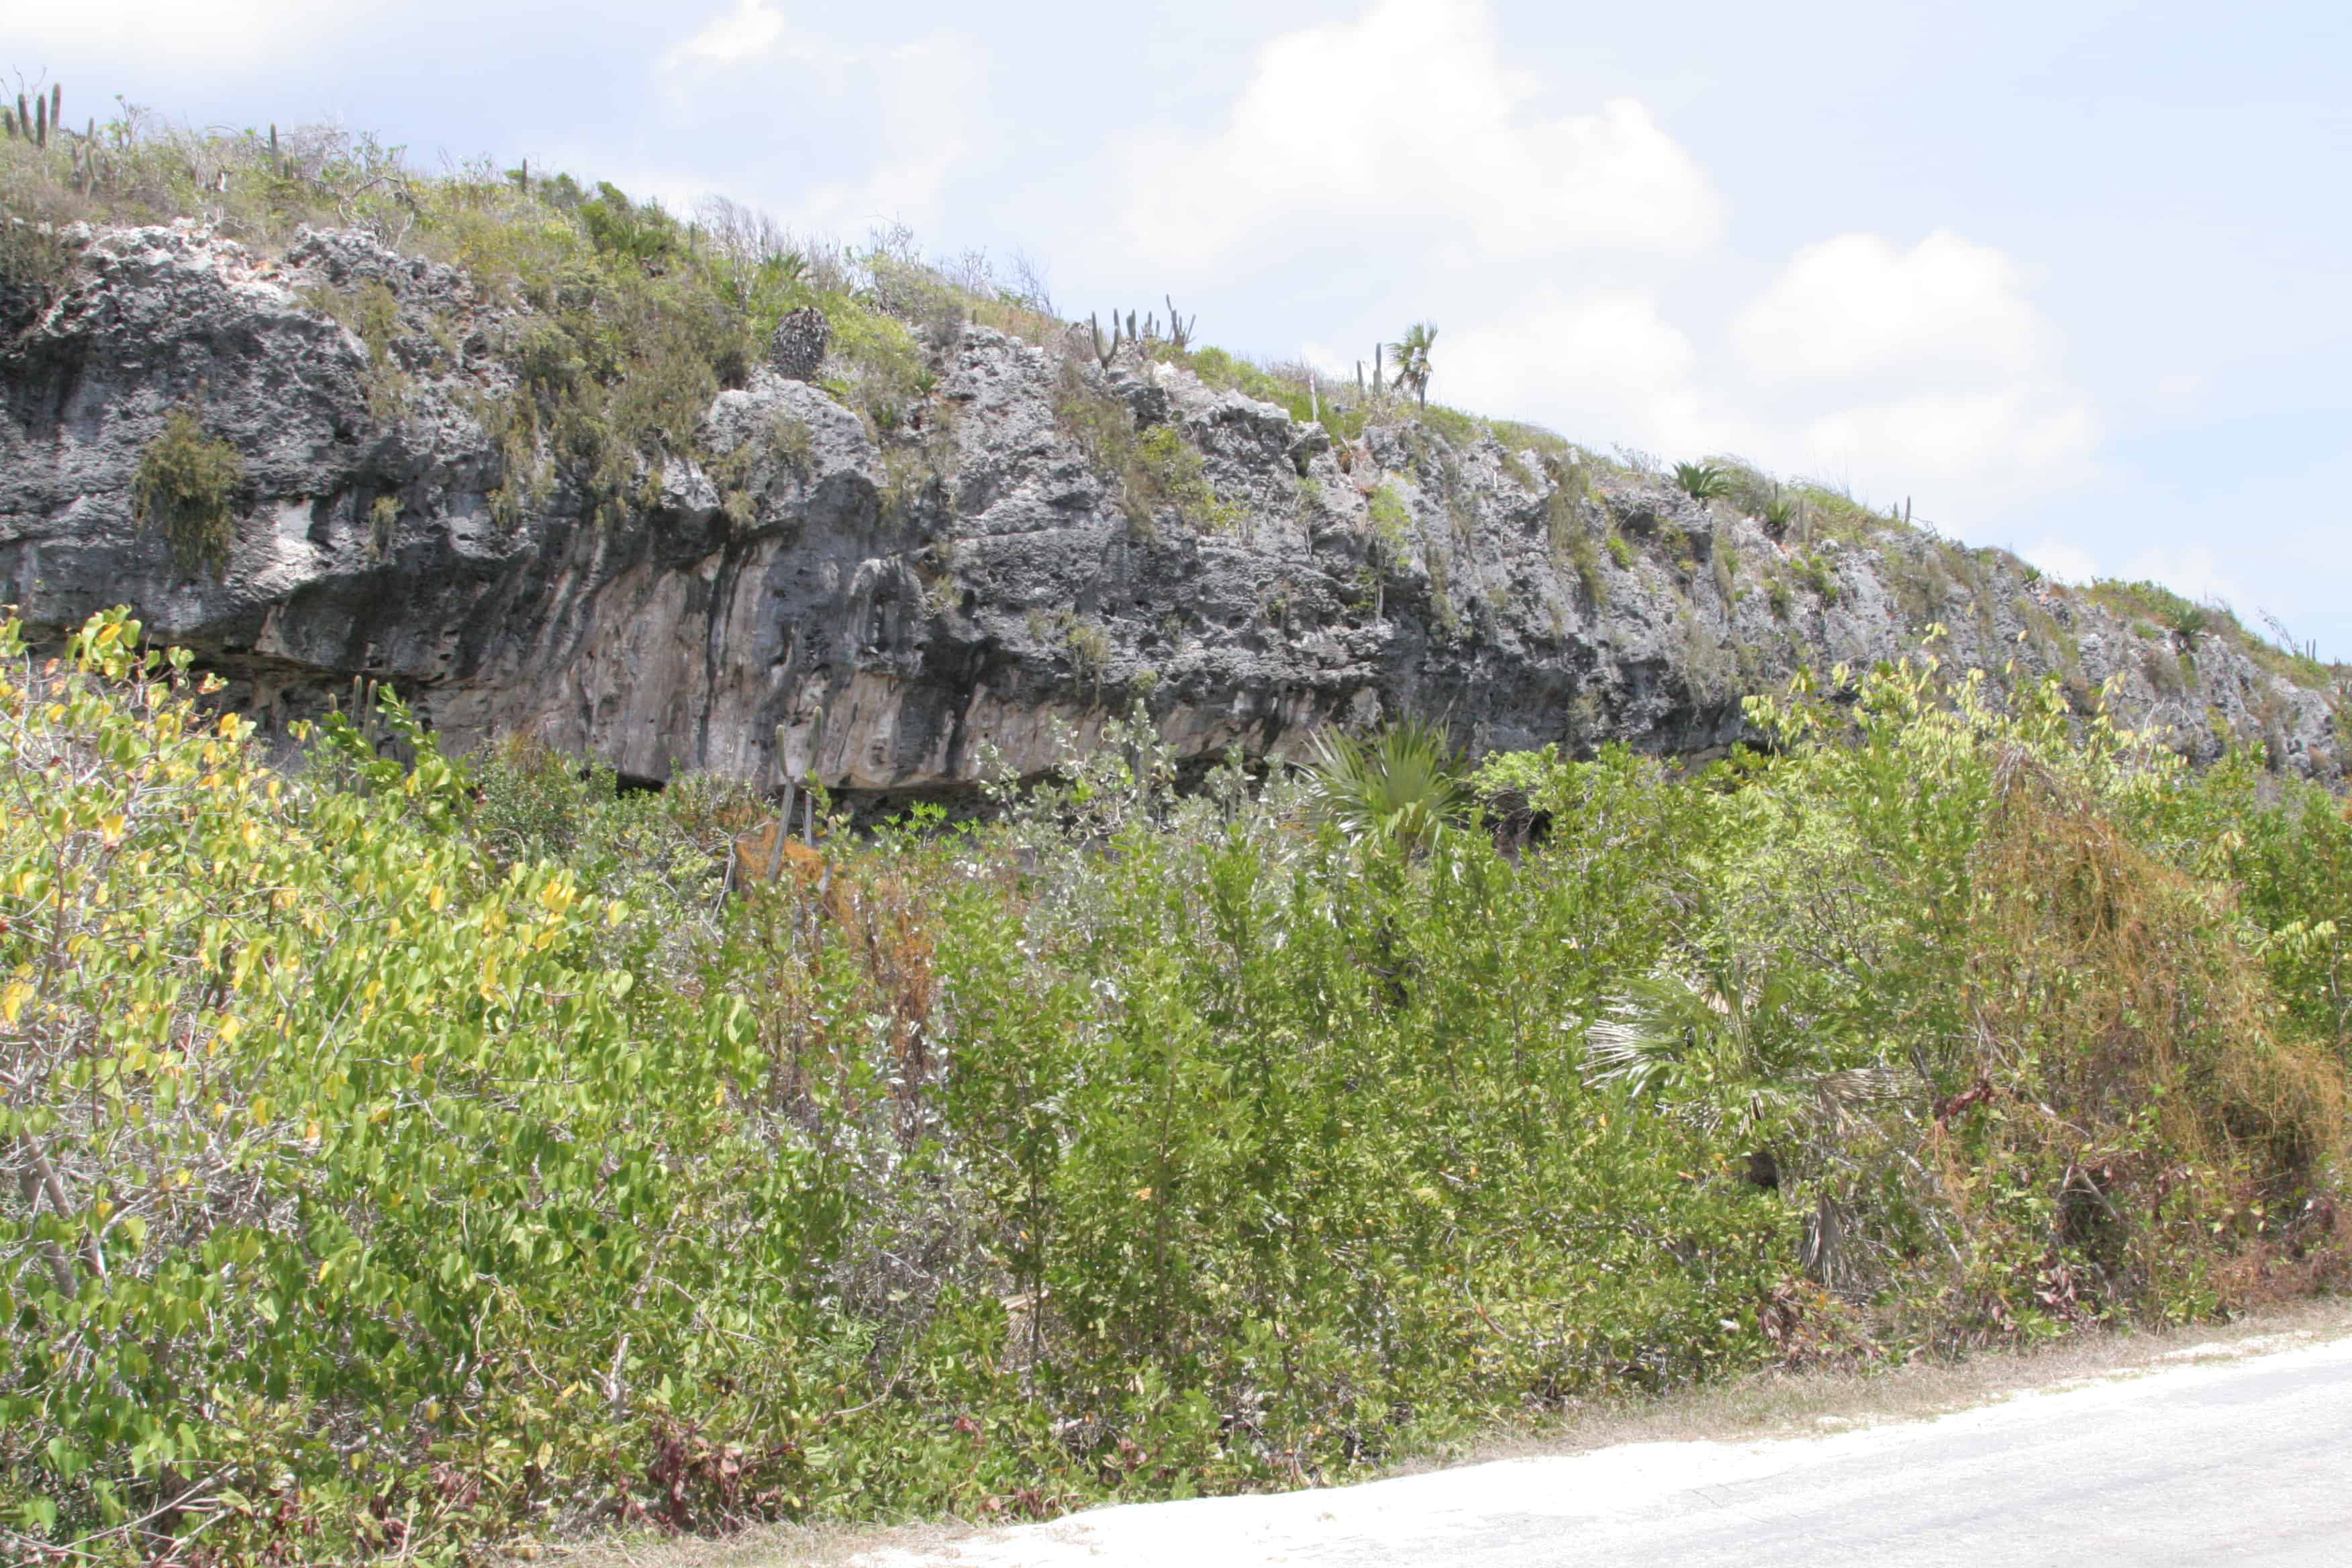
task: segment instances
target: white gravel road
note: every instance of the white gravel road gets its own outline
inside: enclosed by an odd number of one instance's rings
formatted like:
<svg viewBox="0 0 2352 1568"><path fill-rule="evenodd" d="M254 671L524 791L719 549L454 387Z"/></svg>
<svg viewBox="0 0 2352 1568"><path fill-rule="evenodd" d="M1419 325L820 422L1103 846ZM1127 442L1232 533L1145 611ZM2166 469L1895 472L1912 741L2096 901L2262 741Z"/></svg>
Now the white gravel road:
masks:
<svg viewBox="0 0 2352 1568"><path fill-rule="evenodd" d="M858 1560L871 1568L1555 1568L1600 1563L1677 1568L1887 1568L1954 1564L2005 1568L2236 1563L2352 1566L2352 1339L2280 1352L2179 1364L2133 1376L2017 1395L1985 1408L1813 1437L1637 1444L1568 1456L1507 1460L1328 1490L1114 1508L973 1536L920 1552L880 1552Z"/></svg>

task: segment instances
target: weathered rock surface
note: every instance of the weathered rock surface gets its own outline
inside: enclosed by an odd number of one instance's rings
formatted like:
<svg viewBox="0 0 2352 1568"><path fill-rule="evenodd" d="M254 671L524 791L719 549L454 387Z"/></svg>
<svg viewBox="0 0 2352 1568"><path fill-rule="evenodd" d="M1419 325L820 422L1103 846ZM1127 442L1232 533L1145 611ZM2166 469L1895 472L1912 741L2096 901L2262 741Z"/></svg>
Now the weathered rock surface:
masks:
<svg viewBox="0 0 2352 1568"><path fill-rule="evenodd" d="M499 336L512 315L477 298L465 276L343 234L310 234L275 260L184 226L106 232L88 240L74 285L0 354L0 592L52 633L110 604L133 604L155 637L190 646L232 682L230 699L273 725L317 710L358 677L389 681L460 742L526 728L645 780L702 769L776 784L788 771L857 793L951 792L977 779L988 747L1029 772L1138 699L1186 757L1292 752L1315 726L1411 710L1443 716L1477 749L1624 740L1650 752L1703 752L1742 734L1741 700L1798 669L1895 658L1940 621L1948 665L2064 673L2081 693L2116 677L2122 716L2162 727L2191 755L2213 755L2226 733L2267 739L2283 766L2339 779L2331 703L2210 638L2192 658L1990 552L1968 552L1902 529L1818 552L1801 573L1757 523L1645 479L1565 475L1484 436L1456 443L1417 423L1376 428L1350 449L1275 407L1131 359L1112 371L977 327L932 344L933 389L887 438L818 386L761 367L711 405L698 450L651 469L617 521L560 484L500 503L509 464L480 410L513 384ZM224 576L191 575L132 514L131 477L170 410L201 395L205 424L243 454L238 541ZM1142 426L1171 426L1200 454L1214 506L1154 505L1083 447L1066 411L1070 396L1124 399ZM439 347L386 367L321 304L361 284L378 283ZM1562 541L1617 531L1630 563ZM1405 507L1376 521L1366 498L1382 483Z"/></svg>

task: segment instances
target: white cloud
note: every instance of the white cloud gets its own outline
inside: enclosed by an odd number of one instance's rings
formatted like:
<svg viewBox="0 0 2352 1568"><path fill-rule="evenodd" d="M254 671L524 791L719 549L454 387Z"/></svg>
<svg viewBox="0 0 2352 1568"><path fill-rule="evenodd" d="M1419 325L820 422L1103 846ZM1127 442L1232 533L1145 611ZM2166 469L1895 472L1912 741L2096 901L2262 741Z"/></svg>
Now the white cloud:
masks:
<svg viewBox="0 0 2352 1568"><path fill-rule="evenodd" d="M1487 321L1439 342L1437 389L1448 402L1533 419L1595 446L1626 444L1681 455L1754 447L1764 432L1720 405L1706 389L1696 344L1662 316L1652 295L1633 289L1592 289L1570 295L1547 284Z"/></svg>
<svg viewBox="0 0 2352 1568"><path fill-rule="evenodd" d="M1804 247L1735 324L1732 340L1753 373L1765 381L1850 378L1890 370L2011 373L2031 367L2044 355L2051 333L2022 291L2023 271L2002 252L1937 230L1906 252L1877 234L1847 234Z"/></svg>
<svg viewBox="0 0 2352 1568"><path fill-rule="evenodd" d="M1920 514L1956 528L2086 479L2101 425L2090 399L2062 373L2058 335L2026 293L2026 269L2000 250L1939 229L1906 248L1880 235L1855 232L1803 247L1734 321L1729 342L1756 384L1773 396L1781 461L1805 471L1835 474L1881 502L1914 495Z"/></svg>
<svg viewBox="0 0 2352 1568"><path fill-rule="evenodd" d="M2221 602L2240 608L2250 607L2251 599L2239 581L2221 568L2215 552L2208 546L2193 545L2184 547L2155 546L2140 551L2128 561L2120 574L2124 579L2153 581L2194 600Z"/></svg>
<svg viewBox="0 0 2352 1568"><path fill-rule="evenodd" d="M1538 420L1591 446L1638 446L1673 461L1735 452L1780 472L1844 482L1878 505L1915 496L1918 514L1959 529L2082 478L2097 433L2092 409L2060 381L2031 374L1990 390L1949 390L1944 374L1929 365L1890 384L1825 385L1815 406L1743 395L1739 380L1718 373L1722 353L1678 327L1644 289L1595 289L1570 293L1547 284L1439 340L1435 391L1449 403Z"/></svg>
<svg viewBox="0 0 2352 1568"><path fill-rule="evenodd" d="M203 65L243 71L263 69L308 45L341 32L349 15L336 0L79 0L70 5L44 5L26 0L6 7L11 52L29 75L47 50L92 52L131 60L167 59L181 67ZM71 112L72 83L68 81L68 123L79 123L81 117Z"/></svg>
<svg viewBox="0 0 2352 1568"><path fill-rule="evenodd" d="M1801 432L1802 462L1808 468L1850 474L1882 496L1905 488L1940 484L1978 499L2031 489L2085 458L2095 441L2096 424L2087 405L2061 390L2023 384L1988 393L1927 392L1836 410L1807 421Z"/></svg>
<svg viewBox="0 0 2352 1568"><path fill-rule="evenodd" d="M861 122L860 140L880 154L860 172L804 188L782 201L791 222L821 232L853 232L870 224L900 219L918 224L936 218L951 175L995 124L983 100L988 56L976 39L941 30L875 49L842 46L798 26L791 26L773 0L738 0L670 49L662 61L673 102L683 114L709 91L712 78L755 69L769 77L784 66L813 80L829 107Z"/></svg>
<svg viewBox="0 0 2352 1568"><path fill-rule="evenodd" d="M2100 574L2096 559L2089 551L2074 543L2054 538L2046 537L2021 552L2022 558L2049 576L2063 582L2077 584L2086 584Z"/></svg>
<svg viewBox="0 0 2352 1568"><path fill-rule="evenodd" d="M1123 229L1134 247L1169 265L1203 265L1260 243L1270 232L1379 228L1402 242L1423 230L1483 261L1524 259L1600 247L1685 253L1711 241L1721 226L1721 204L1700 169L1637 100L1612 98L1593 112L1545 118L1530 111L1538 83L1505 65L1484 0L1382 0L1356 20L1287 32L1266 45L1223 127L1203 139L1173 134L1135 150Z"/></svg>
<svg viewBox="0 0 2352 1568"><path fill-rule="evenodd" d="M711 18L704 26L671 49L664 64L673 68L684 65L706 62L724 66L765 54L784 33L784 17L768 0L738 0L733 8Z"/></svg>

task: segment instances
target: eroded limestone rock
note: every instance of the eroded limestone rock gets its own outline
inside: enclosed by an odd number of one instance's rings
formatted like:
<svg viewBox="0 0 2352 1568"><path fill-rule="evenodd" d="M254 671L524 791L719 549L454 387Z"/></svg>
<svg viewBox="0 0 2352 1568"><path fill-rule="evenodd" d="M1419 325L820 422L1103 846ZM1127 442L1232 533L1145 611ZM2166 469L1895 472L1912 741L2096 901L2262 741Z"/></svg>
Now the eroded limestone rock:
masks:
<svg viewBox="0 0 2352 1568"><path fill-rule="evenodd" d="M358 677L391 682L460 744L524 728L646 780L705 769L776 785L789 773L858 793L951 792L974 784L988 752L1034 773L1138 700L1186 758L1293 755L1316 726L1411 710L1442 717L1477 749L1625 741L1651 752L1705 752L1742 734L1741 700L1806 667L1868 663L1915 649L1932 618L1947 666L2065 671L2084 691L2116 677L2121 712L2210 757L2226 732L2264 738L2292 769L2340 778L2330 702L2209 641L2186 671L2173 651L1992 552L1964 552L1892 527L1864 546L1823 546L1810 586L1757 523L1703 507L1658 482L1564 477L1486 437L1458 444L1417 423L1376 428L1351 445L1172 367L1097 363L971 326L932 346L935 390L887 437L817 386L763 366L711 405L695 456L667 459L614 519L560 484L518 495L484 411L512 386L516 311L478 297L464 276L346 234L308 234L276 261L185 224L90 236L73 286L0 353L0 578L33 624L53 632L120 601L231 679L230 699L275 726L317 710ZM131 477L169 411L200 395L205 424L244 456L239 538L224 577L189 576L131 513ZM1142 428L1177 431L1215 505L1158 505L1066 416L1072 395L1122 401ZM366 287L395 302L409 347L383 355L324 309ZM1562 548L1561 528L1633 541L1633 565Z"/></svg>

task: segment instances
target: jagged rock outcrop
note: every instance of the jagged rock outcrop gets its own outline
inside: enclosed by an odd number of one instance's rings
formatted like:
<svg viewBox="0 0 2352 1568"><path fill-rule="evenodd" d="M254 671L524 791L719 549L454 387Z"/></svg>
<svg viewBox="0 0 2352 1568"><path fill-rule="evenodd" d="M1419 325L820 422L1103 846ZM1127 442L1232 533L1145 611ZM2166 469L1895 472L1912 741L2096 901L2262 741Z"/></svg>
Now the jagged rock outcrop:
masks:
<svg viewBox="0 0 2352 1568"><path fill-rule="evenodd" d="M2116 677L2120 711L2208 757L2228 734L2266 738L2283 766L2340 778L2331 700L2210 641L2193 658L1990 552L1969 552L1899 528L1791 559L1756 522L1639 477L1601 476L1407 420L1343 446L1284 411L1129 355L1107 374L1091 360L968 325L932 338L929 389L887 436L820 386L761 367L711 405L694 452L643 468L626 507L597 507L565 485L522 486L484 410L514 384L515 309L481 299L464 275L345 234L310 234L272 259L186 225L85 235L73 283L0 353L0 578L33 625L54 631L119 601L231 679L230 699L273 725L317 710L358 677L389 681L460 742L524 728L646 780L704 769L776 784L787 771L856 793L950 792L976 780L988 747L1029 772L1138 700L1186 757L1290 752L1315 726L1411 710L1442 716L1478 749L1624 740L1651 752L1704 752L1742 734L1740 699L1806 667L1895 658L1940 621L1948 664L2065 674L2083 694ZM200 395L204 423L243 456L237 539L224 575L188 572L132 511L131 478L170 411ZM329 310L363 286L437 347L390 360ZM1087 412L1124 404L1141 434L1108 449Z"/></svg>

